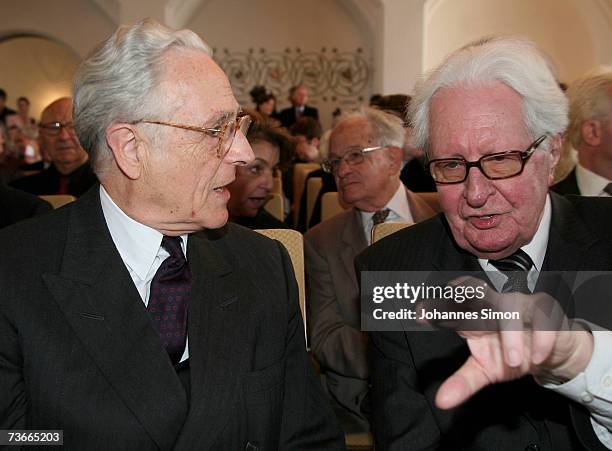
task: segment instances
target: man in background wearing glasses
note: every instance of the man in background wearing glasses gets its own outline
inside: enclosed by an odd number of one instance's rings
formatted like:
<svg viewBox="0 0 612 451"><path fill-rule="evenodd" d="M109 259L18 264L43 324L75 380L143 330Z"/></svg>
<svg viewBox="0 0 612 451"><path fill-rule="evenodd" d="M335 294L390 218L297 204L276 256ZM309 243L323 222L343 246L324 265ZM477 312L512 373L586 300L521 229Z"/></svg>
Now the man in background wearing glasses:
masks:
<svg viewBox="0 0 612 451"><path fill-rule="evenodd" d="M369 431L368 412L368 371L365 346L367 337L360 331L360 310L358 281L355 276L353 259L369 245L373 226L385 222L420 222L434 215L437 208L435 193L430 200L408 190L400 181L405 133L401 119L381 110L365 107L341 118L330 134L328 155L322 163L323 169L334 176L342 201L354 207L317 225L305 234L305 258L308 283L308 306L311 348L324 373L324 385L329 393L336 411L346 432Z"/></svg>
<svg viewBox="0 0 612 451"><path fill-rule="evenodd" d="M567 121L567 102L555 79L551 64L530 41L511 38L492 38L467 45L449 56L444 63L418 86L411 109L417 147L426 149L432 176L436 182L443 214L382 240L356 259L359 271L475 271L499 293L514 292L497 299L521 301L521 307L529 312L530 302L561 292L562 284L547 285L549 271L612 270L612 204L605 199L564 198L549 192ZM372 380L373 416L377 450L438 449L573 450L612 447L612 340L610 331L591 331L586 323L573 322L573 330L555 329L537 330L526 316L515 324L499 323L487 330L474 331L459 323L445 325L452 330L371 332L368 350ZM604 313L611 299L587 299L599 303ZM588 318L600 325L609 323L610 318ZM576 313L582 304L575 302ZM456 325L464 326L457 334Z"/></svg>
<svg viewBox="0 0 612 451"><path fill-rule="evenodd" d="M44 160L50 161L50 166L38 173L15 180L10 184L14 187L36 195L67 194L79 197L97 183L97 179L89 162L88 154L82 147L75 133L72 116L72 99L66 97L54 101L43 110L39 127L39 141Z"/></svg>
<svg viewBox="0 0 612 451"><path fill-rule="evenodd" d="M200 38L189 30L173 31L149 19L132 26L122 26L85 59L74 79L74 128L101 182L68 207L0 234L2 253L0 270L0 429L62 430L65 449L196 450L302 450L343 449L343 439L307 358L295 280L288 254L280 244L235 225L227 225L228 185L235 179L236 167L250 162L254 155L245 137L250 121L241 112L227 79Z"/></svg>

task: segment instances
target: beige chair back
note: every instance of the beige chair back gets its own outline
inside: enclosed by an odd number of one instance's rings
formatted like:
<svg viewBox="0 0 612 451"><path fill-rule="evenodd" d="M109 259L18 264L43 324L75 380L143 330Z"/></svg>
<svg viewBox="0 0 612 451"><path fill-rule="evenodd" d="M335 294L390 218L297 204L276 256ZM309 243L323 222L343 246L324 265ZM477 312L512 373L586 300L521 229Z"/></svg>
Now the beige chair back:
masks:
<svg viewBox="0 0 612 451"><path fill-rule="evenodd" d="M385 237L414 224L412 223L393 222L384 223L378 224L373 227L371 232L372 236L371 242L374 243Z"/></svg>
<svg viewBox="0 0 612 451"><path fill-rule="evenodd" d="M294 224L296 224L299 217L300 198L303 192L306 178L309 173L320 168L320 164L316 163L296 163L293 170L293 198Z"/></svg>
<svg viewBox="0 0 612 451"><path fill-rule="evenodd" d="M264 207L267 211L281 221L284 221L284 202L283 195L279 193L272 193L270 199L265 203Z"/></svg>
<svg viewBox="0 0 612 451"><path fill-rule="evenodd" d="M291 259L298 287L300 308L304 324L304 330L306 334L305 278L304 267L304 256L303 237L300 232L290 229L258 229L257 232L270 238L277 240L283 244L287 250Z"/></svg>
<svg viewBox="0 0 612 451"><path fill-rule="evenodd" d="M306 190L306 203L307 207L306 222L306 227L307 229L311 218L314 208L316 200L321 189L323 185L322 178L320 177L313 177L308 179Z"/></svg>
<svg viewBox="0 0 612 451"><path fill-rule="evenodd" d="M328 219L344 211L351 207L343 203L340 198L338 192L328 192L323 194L321 202L321 221Z"/></svg>
<svg viewBox="0 0 612 451"><path fill-rule="evenodd" d="M372 434L369 432L362 432L360 433L351 433L345 434L345 442L347 451L374 451L374 442Z"/></svg>
<svg viewBox="0 0 612 451"><path fill-rule="evenodd" d="M271 193L275 193L283 195L282 194L283 192L282 179L280 175L275 175L273 178L273 187L271 191Z"/></svg>
<svg viewBox="0 0 612 451"><path fill-rule="evenodd" d="M50 203L54 209L60 208L61 207L76 200L75 196L64 194L57 194L55 195L40 195L39 197L44 200Z"/></svg>

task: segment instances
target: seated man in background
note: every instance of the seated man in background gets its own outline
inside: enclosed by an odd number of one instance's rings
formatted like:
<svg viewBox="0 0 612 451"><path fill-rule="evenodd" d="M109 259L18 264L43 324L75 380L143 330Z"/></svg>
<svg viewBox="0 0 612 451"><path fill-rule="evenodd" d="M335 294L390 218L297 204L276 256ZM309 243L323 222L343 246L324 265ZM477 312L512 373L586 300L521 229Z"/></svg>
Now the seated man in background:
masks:
<svg viewBox="0 0 612 451"><path fill-rule="evenodd" d="M568 129L563 151L568 156L572 147L577 151L578 161L574 169L569 173L565 179L554 185L551 189L561 194L572 194L588 196L612 196L612 71L608 69L599 69L585 75L571 84L567 92L570 104Z"/></svg>
<svg viewBox="0 0 612 451"><path fill-rule="evenodd" d="M426 150L432 175L436 182L443 214L392 235L367 249L355 262L359 271L403 271L437 273L441 271L474 271L499 292L513 291L507 296L533 304L535 291L556 296L560 285L550 286L542 275L548 271L610 271L612 267L612 200L576 197L565 198L549 192L567 123L567 100L556 81L551 62L529 41L517 38L490 38L469 44L452 54L417 87L411 108L416 147ZM549 330L533 333L529 317L521 316L510 330L491 329L474 332L453 330L369 332L368 354L372 378L373 427L377 449L552 450L604 449L612 446L612 396L609 388L612 363L612 338L610 332L590 332L583 323L573 322L573 330ZM549 347L534 346L546 337Z"/></svg>
<svg viewBox="0 0 612 451"><path fill-rule="evenodd" d="M273 186L274 171L293 153L294 143L284 130L277 126L275 122L269 119L262 119L254 121L248 131L247 138L255 156L254 160L245 166L238 167L236 171L236 179L227 187L230 192L230 198L228 202L229 220L252 229L289 228L285 223L268 212L264 207L270 196Z"/></svg>
<svg viewBox="0 0 612 451"><path fill-rule="evenodd" d="M308 89L303 85L298 85L290 88L289 91L289 99L291 106L282 110L278 116L282 126L289 129L296 121L303 117L310 117L318 121L319 117L317 108L306 105L308 101Z"/></svg>
<svg viewBox="0 0 612 451"><path fill-rule="evenodd" d="M76 71L73 87L75 129L101 181L78 200L46 215L0 231L0 429L62 429L65 450L313 450L344 449L344 439L307 357L295 278L286 249L279 243L227 222L228 184L234 180L236 167L250 163L254 156L245 136L251 120L241 112L226 75L213 59L211 49L191 30L173 31L149 19L132 26L123 26L93 50ZM72 123L64 116L55 131L62 134L72 133Z"/></svg>
<svg viewBox="0 0 612 451"><path fill-rule="evenodd" d="M305 257L307 280L307 308L311 348L325 375L324 383L346 432L365 431L369 429L367 410L368 379L369 375L366 359L366 337L360 330L360 307L358 281L355 276L353 258L368 246L373 225L385 222L420 222L434 215L437 209L435 202L432 206L423 198L405 188L399 179L403 154L404 130L400 119L389 113L366 107L341 117L330 136L328 157L323 163L324 169L334 175L342 200L354 207L319 224L305 234Z"/></svg>
<svg viewBox="0 0 612 451"><path fill-rule="evenodd" d="M88 154L81 146L75 132L72 115L72 100L66 97L54 101L43 110L39 129L40 151L51 159L51 165L39 173L18 179L10 183L11 186L36 195L69 194L78 197L82 195L98 181L90 165Z"/></svg>

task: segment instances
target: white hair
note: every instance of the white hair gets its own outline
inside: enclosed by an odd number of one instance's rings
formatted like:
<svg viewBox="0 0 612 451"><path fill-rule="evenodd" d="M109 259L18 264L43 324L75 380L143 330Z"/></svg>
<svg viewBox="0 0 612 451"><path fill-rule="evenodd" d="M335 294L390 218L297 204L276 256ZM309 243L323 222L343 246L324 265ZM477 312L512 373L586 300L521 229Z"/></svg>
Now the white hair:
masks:
<svg viewBox="0 0 612 451"><path fill-rule="evenodd" d="M415 94L410 105L409 117L414 128L414 146L429 152L429 134L430 104L433 97L440 88L463 86L479 86L500 82L515 90L523 99L523 115L526 128L535 139L543 134L558 135L565 131L568 121L568 102L558 83L554 67L550 59L529 40L517 37L492 37L475 41L450 54L441 65L428 74L417 85Z"/></svg>
<svg viewBox="0 0 612 451"><path fill-rule="evenodd" d="M567 93L570 105L568 136L568 141L577 149L580 145L582 140L581 133L581 127L583 122L592 119L606 119L612 112L612 98L610 89L612 86L612 68L608 67L599 67L587 73L572 83L569 87Z"/></svg>
<svg viewBox="0 0 612 451"><path fill-rule="evenodd" d="M372 128L373 134L373 139L381 146L391 146L403 148L405 139L405 130L403 126L403 121L398 117L390 113L371 107L364 106L356 110L342 114L335 125L334 130L345 122L357 119L364 119L369 123Z"/></svg>
<svg viewBox="0 0 612 451"><path fill-rule="evenodd" d="M156 90L163 70L163 56L166 51L173 48L185 48L199 50L211 56L211 49L191 30L172 30L151 19L146 19L134 25L119 27L113 35L101 43L86 57L77 70L73 84L73 115L76 132L82 145L89 154L95 171L98 175L105 170L112 155L106 141L106 129L115 122L131 123L142 119L151 114L158 116L163 106L157 100Z"/></svg>

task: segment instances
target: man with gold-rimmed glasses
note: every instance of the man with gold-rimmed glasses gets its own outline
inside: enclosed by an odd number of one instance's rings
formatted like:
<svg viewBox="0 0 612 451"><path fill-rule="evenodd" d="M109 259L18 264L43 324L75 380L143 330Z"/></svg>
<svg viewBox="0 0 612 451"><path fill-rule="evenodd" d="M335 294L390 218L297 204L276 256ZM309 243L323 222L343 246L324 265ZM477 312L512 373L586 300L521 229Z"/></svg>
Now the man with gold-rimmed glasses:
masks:
<svg viewBox="0 0 612 451"><path fill-rule="evenodd" d="M236 167L249 163L254 155L245 137L250 120L241 114L228 80L201 39L189 30L174 31L148 19L132 26L122 26L83 61L74 78L73 124L62 120L50 130L63 135L75 132L88 155L100 182L77 201L43 219L1 233L0 270L0 430L62 430L65 449L294 450L343 449L343 439L312 370L306 354L295 279L287 253L279 243L227 222L228 185L235 179Z"/></svg>
<svg viewBox="0 0 612 451"><path fill-rule="evenodd" d="M569 293L580 294L578 271L610 271L612 267L612 243L609 232L612 221L612 205L604 199L564 198L549 192L567 123L567 100L558 86L551 62L529 41L517 38L492 38L477 41L457 50L417 86L410 113L415 132L415 147L425 149L443 213L431 220L402 231L366 250L355 262L363 275L376 271L402 271L436 277L446 271L456 271L449 288L487 288L487 296L472 303L459 299L416 302L421 311L452 319L463 318L468 320L428 322L445 330L425 331L407 322L371 331L368 350L372 377L373 425L378 450L428 449L565 450L612 448L612 378L606 379L612 369L609 297L585 296L572 299ZM517 320L478 322L483 317L464 315L479 307L499 307L496 313L519 313ZM583 302L594 305L599 315L581 316L588 310ZM477 279L459 277L467 272ZM423 287L430 282L424 275Z"/></svg>

